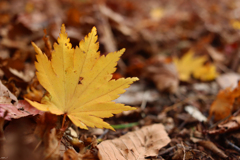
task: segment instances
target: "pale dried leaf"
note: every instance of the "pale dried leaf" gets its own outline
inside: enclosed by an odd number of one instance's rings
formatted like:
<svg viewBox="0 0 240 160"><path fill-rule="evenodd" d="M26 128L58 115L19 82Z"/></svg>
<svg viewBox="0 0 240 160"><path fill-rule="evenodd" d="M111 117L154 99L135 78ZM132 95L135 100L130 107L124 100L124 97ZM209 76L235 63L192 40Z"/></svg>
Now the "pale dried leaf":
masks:
<svg viewBox="0 0 240 160"><path fill-rule="evenodd" d="M236 87L238 84L239 79L240 81L240 74L234 73L225 73L223 74L218 77L217 78L216 80L219 85L222 89L224 89L228 87L231 87L232 89Z"/></svg>
<svg viewBox="0 0 240 160"><path fill-rule="evenodd" d="M157 156L160 149L165 146L170 142L170 139L167 134L162 124L155 124L150 126L146 126L139 130L132 132L130 132L123 136L117 139L104 141L98 145L99 151L98 155L100 160L127 160L125 159L131 160L144 159L145 157L152 156Z"/></svg>
<svg viewBox="0 0 240 160"><path fill-rule="evenodd" d="M20 78L26 82L30 82L32 78L33 78L35 74L34 75L34 70L32 69L33 70L28 69L27 72L25 72L19 71L13 68L9 68L9 71L14 75Z"/></svg>
<svg viewBox="0 0 240 160"><path fill-rule="evenodd" d="M185 112L186 110L191 116L192 114L192 118L193 117L199 121L202 122L202 121L205 122L207 121L207 119L196 107L190 106L186 106L185 108Z"/></svg>
<svg viewBox="0 0 240 160"><path fill-rule="evenodd" d="M140 105L142 103L143 99L147 101L148 102L153 102L159 99L159 94L157 90L151 89L146 90L144 85L138 84L134 84L127 88L125 93L121 95L118 99L114 100L114 102L119 103L121 103L131 105Z"/></svg>
<svg viewBox="0 0 240 160"><path fill-rule="evenodd" d="M206 48L209 54L213 59L213 60L217 62L221 62L221 63L225 61L225 58L223 54L215 49L215 48L209 45L206 47Z"/></svg>
<svg viewBox="0 0 240 160"><path fill-rule="evenodd" d="M0 81L0 104L11 104L12 101L17 102L18 102L17 97L9 91L7 87Z"/></svg>

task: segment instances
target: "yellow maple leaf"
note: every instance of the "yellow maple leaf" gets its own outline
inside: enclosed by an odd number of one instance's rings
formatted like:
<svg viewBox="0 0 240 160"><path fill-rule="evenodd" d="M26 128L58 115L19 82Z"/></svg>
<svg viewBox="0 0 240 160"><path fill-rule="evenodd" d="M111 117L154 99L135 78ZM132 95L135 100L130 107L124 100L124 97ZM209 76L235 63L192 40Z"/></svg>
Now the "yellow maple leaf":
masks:
<svg viewBox="0 0 240 160"><path fill-rule="evenodd" d="M215 79L217 75L216 68L211 64L209 64L205 66L204 64L207 60L207 57L203 56L194 58L194 54L193 50L189 50L181 59L173 58L173 61L176 66L177 70L178 70L179 78L182 81L189 81L193 73L194 78L200 79L204 81L211 80ZM201 74L205 74L206 75L201 75Z"/></svg>
<svg viewBox="0 0 240 160"><path fill-rule="evenodd" d="M79 44L79 47L73 48L65 30L65 26L62 24L60 36L57 41L54 45L54 49L51 60L48 60L47 56L33 43L32 44L37 54L36 57L37 61L35 64L37 70L36 74L40 84L49 92L42 98L41 103L34 102L30 100L26 99L29 103L38 109L44 111L48 111L54 114L59 115L65 114L77 126L86 130L88 125L89 127L108 128L114 130L108 123L104 122L101 118L106 118L123 111L132 110L135 108L121 104L117 104L111 101L119 97L119 94L125 93L124 89L130 87L128 86L139 78L126 78L128 79L121 78L117 80L112 80L112 74L116 69L117 62L124 51L124 49L117 52L110 53L106 56L100 56L99 51L98 53L99 45L97 42L97 32L94 26L92 30Z"/></svg>
<svg viewBox="0 0 240 160"><path fill-rule="evenodd" d="M236 20L232 20L231 23L232 27L237 30L239 30L240 28L240 21Z"/></svg>
<svg viewBox="0 0 240 160"><path fill-rule="evenodd" d="M152 19L156 20L160 20L163 16L164 14L164 10L162 8L158 7L156 8L155 8L150 11L150 15Z"/></svg>
<svg viewBox="0 0 240 160"><path fill-rule="evenodd" d="M193 72L193 77L197 79L199 79L203 81L210 81L215 79L218 74L216 70L216 67L212 64L209 63L197 69Z"/></svg>

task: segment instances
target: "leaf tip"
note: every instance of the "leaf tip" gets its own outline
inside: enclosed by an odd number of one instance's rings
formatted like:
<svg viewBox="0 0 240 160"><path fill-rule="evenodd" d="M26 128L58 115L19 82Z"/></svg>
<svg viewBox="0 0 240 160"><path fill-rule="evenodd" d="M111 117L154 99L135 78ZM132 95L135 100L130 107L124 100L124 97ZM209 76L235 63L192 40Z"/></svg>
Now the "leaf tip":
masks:
<svg viewBox="0 0 240 160"><path fill-rule="evenodd" d="M65 25L66 24L62 24L61 29L61 33L64 34L66 32Z"/></svg>
<svg viewBox="0 0 240 160"><path fill-rule="evenodd" d="M119 51L123 53L127 50L124 48L123 48Z"/></svg>
<svg viewBox="0 0 240 160"><path fill-rule="evenodd" d="M31 43L34 48L38 48L36 44L33 42L31 42Z"/></svg>
<svg viewBox="0 0 240 160"><path fill-rule="evenodd" d="M32 46L33 45L37 45L35 43L31 41Z"/></svg>
<svg viewBox="0 0 240 160"><path fill-rule="evenodd" d="M98 35L97 34L97 30L95 26L94 26L91 31L90 34L92 34L95 38L96 36L96 38L95 42L97 42Z"/></svg>
<svg viewBox="0 0 240 160"><path fill-rule="evenodd" d="M132 77L133 82L134 81L138 81L140 79L137 77Z"/></svg>
<svg viewBox="0 0 240 160"><path fill-rule="evenodd" d="M66 30L65 24L62 24L61 28L61 32L58 38L58 42L61 43L60 41L62 41L59 39L67 39L68 43L70 40L68 37ZM55 45L55 44L54 43L54 45Z"/></svg>
<svg viewBox="0 0 240 160"><path fill-rule="evenodd" d="M91 32L96 33L97 33L97 30L95 26L94 25L91 31Z"/></svg>
<svg viewBox="0 0 240 160"><path fill-rule="evenodd" d="M111 126L107 129L111 129L113 131L117 131L110 125Z"/></svg>
<svg viewBox="0 0 240 160"><path fill-rule="evenodd" d="M33 42L31 42L32 46L33 46L35 51L38 55L41 54L42 54L42 52L40 48Z"/></svg>

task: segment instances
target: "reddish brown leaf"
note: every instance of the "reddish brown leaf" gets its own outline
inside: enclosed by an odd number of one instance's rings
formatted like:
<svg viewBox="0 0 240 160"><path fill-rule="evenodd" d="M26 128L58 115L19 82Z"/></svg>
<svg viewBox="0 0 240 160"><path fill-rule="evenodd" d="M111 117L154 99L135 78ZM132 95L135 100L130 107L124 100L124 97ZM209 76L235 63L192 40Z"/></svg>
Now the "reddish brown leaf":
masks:
<svg viewBox="0 0 240 160"><path fill-rule="evenodd" d="M16 105L10 104L12 103L8 104L0 104L0 117L3 117L4 112L7 111L8 111L8 113L6 117L5 118L6 120L15 119L16 119L27 116L32 115L32 116L42 113L42 111L40 111L33 107L27 102L24 100L19 100L17 104Z"/></svg>

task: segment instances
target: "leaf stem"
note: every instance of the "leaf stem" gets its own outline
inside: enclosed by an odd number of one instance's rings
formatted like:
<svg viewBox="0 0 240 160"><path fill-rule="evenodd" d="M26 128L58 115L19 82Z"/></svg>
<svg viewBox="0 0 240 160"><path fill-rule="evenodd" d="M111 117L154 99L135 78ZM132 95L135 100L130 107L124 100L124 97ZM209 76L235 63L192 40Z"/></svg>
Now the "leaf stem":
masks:
<svg viewBox="0 0 240 160"><path fill-rule="evenodd" d="M62 123L62 129L64 127L65 119L66 121L66 116L67 114L65 112Z"/></svg>

